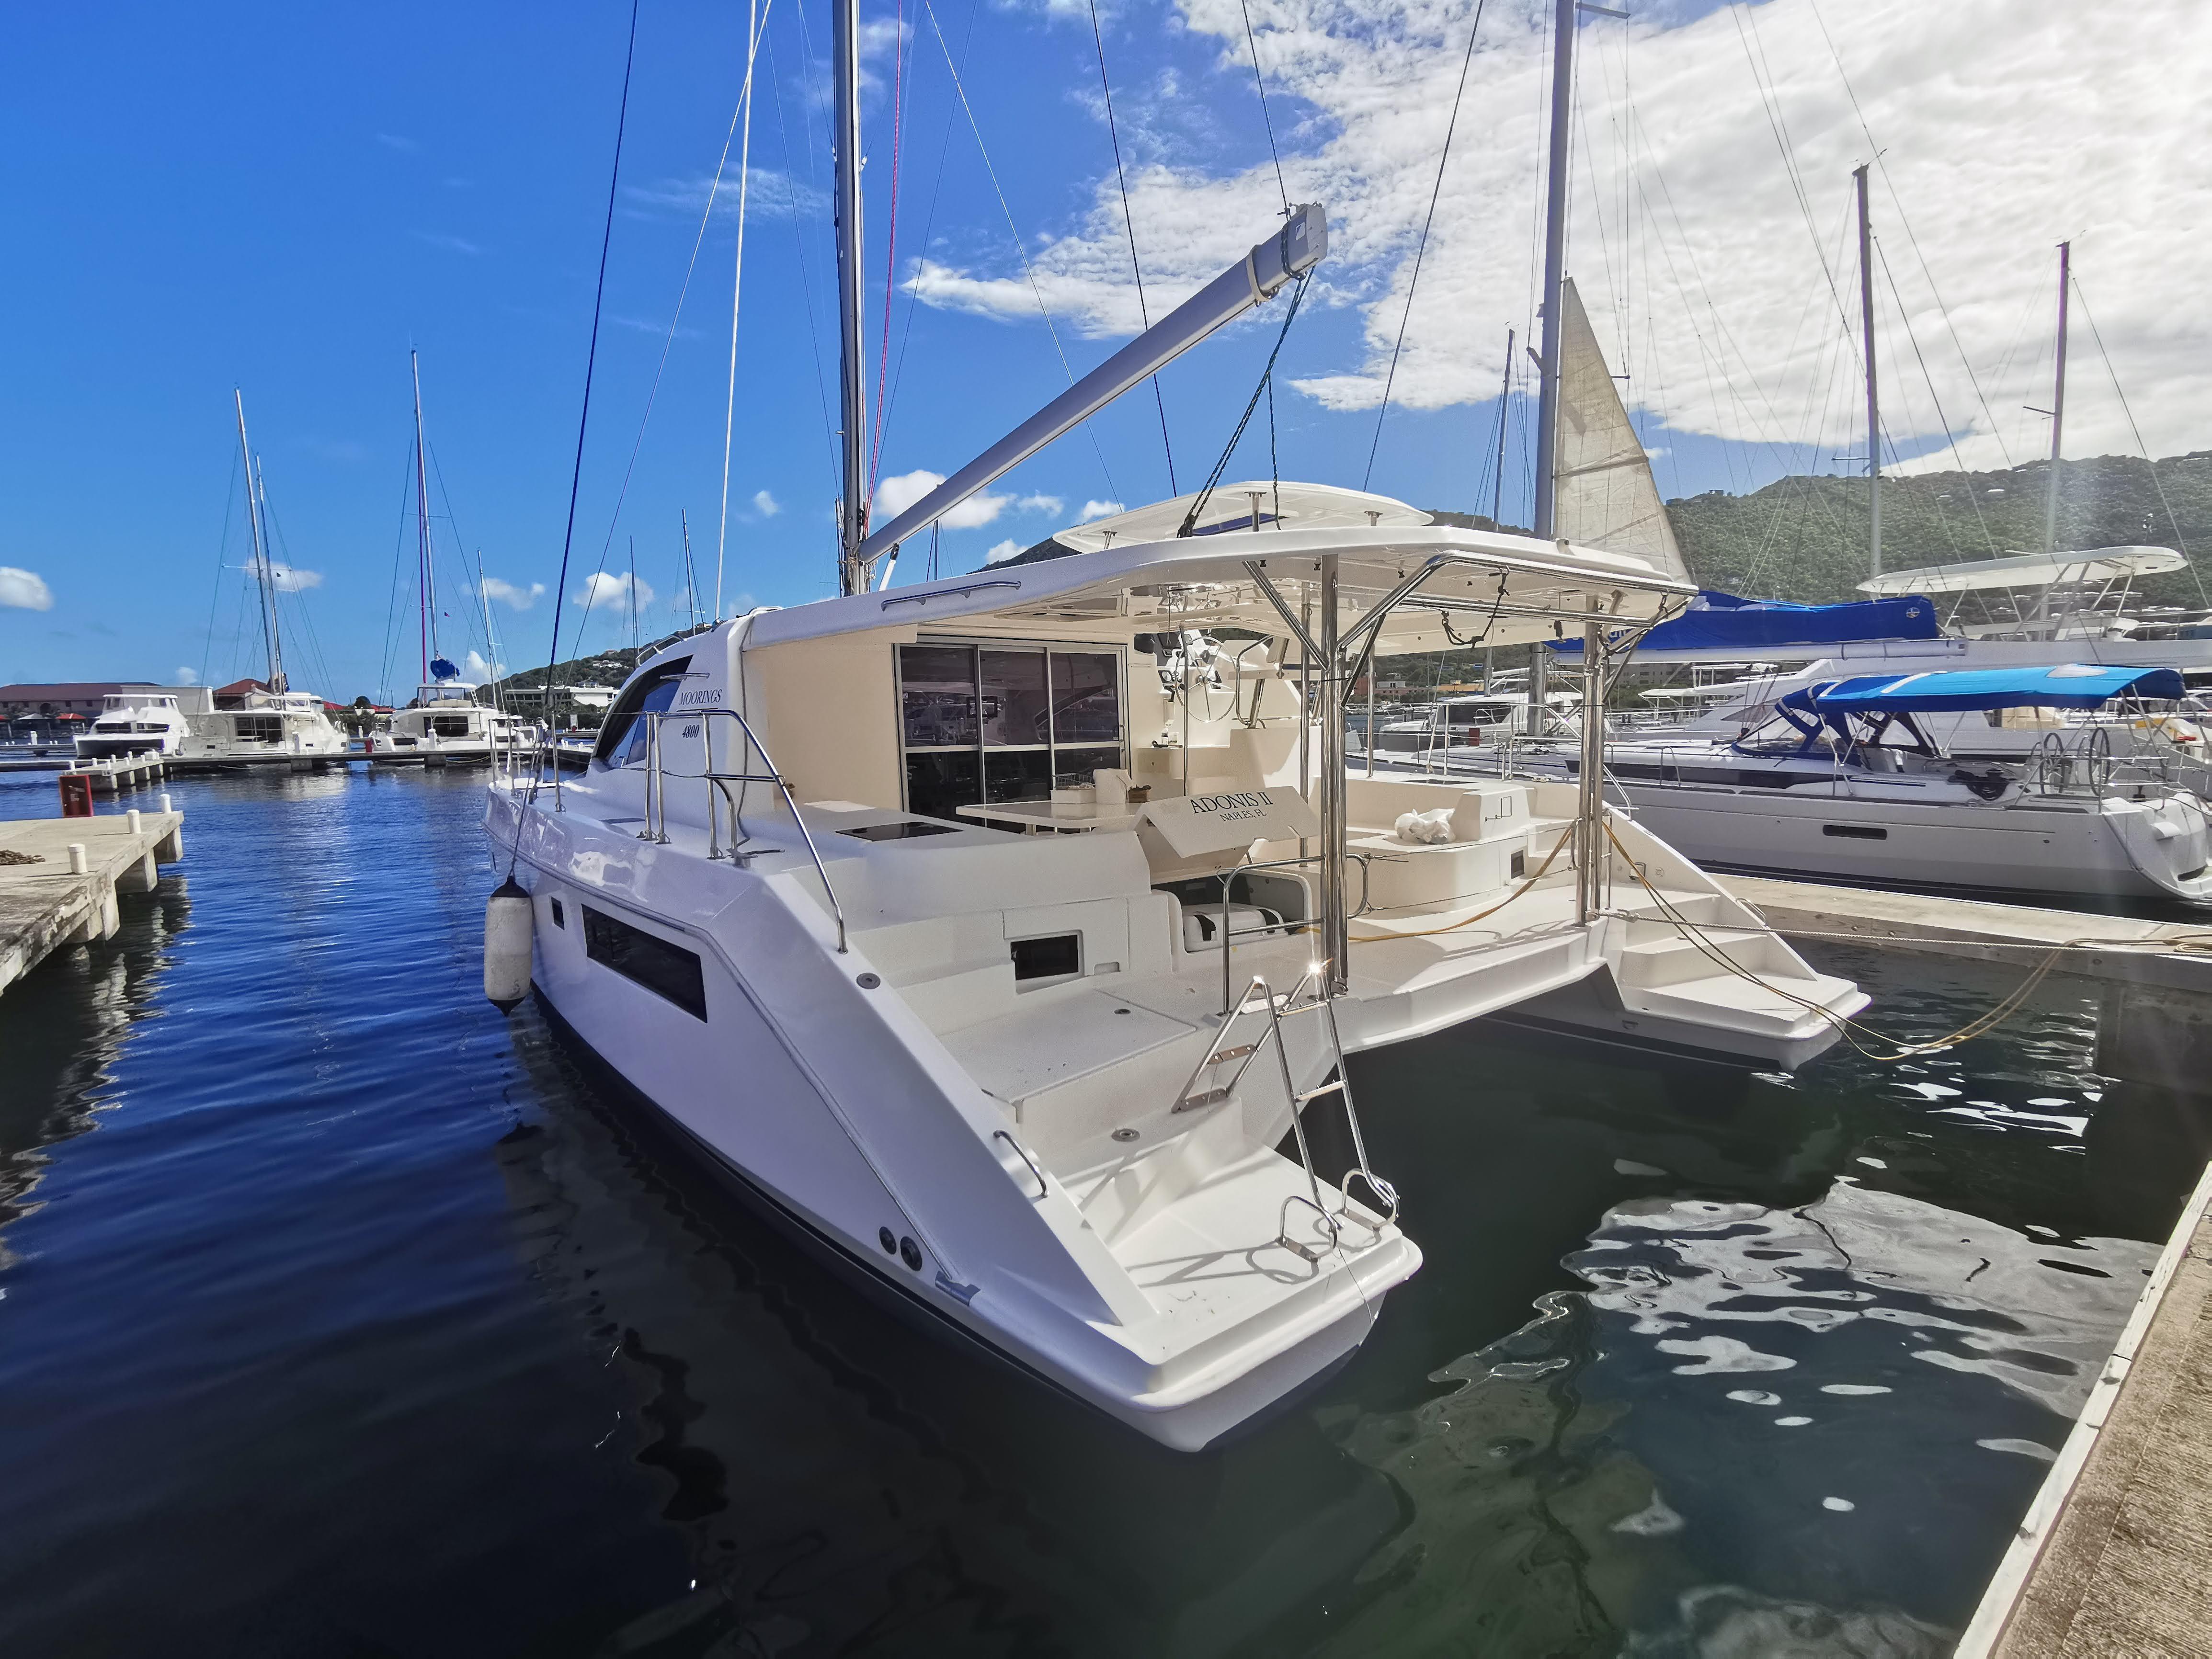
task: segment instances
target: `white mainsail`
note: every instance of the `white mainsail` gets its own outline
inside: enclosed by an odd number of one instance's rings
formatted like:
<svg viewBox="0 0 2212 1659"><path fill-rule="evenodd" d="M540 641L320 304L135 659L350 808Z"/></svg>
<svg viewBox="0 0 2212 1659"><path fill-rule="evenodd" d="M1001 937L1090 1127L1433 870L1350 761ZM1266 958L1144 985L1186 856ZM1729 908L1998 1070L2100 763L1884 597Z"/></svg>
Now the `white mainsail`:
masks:
<svg viewBox="0 0 2212 1659"><path fill-rule="evenodd" d="M1652 472L1571 279L1562 283L1559 397L1560 417L1557 436L1553 533L1574 543L1643 557L1669 575L1687 580L1687 573Z"/></svg>

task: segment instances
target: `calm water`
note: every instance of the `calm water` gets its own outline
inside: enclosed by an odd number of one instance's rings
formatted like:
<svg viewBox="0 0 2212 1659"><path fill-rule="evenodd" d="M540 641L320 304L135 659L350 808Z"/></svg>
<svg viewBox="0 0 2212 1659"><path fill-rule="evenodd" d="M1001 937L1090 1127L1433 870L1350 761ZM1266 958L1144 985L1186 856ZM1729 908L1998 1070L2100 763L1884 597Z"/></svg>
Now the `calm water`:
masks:
<svg viewBox="0 0 2212 1659"><path fill-rule="evenodd" d="M1309 1407L1219 1454L1179 1458L908 1331L780 1241L598 1081L527 1007L504 1020L480 998L478 780L459 774L176 781L187 860L107 944L52 962L0 998L0 1641L9 1655L1921 1655L1943 1652L2037 1484L2205 1156L2205 1130L2187 1103L2094 1074L2095 1006L2080 984L2050 985L1998 1035L1910 1068L1832 1053L1794 1079L1747 1078L1463 1031L1355 1066L1376 1166L1398 1180L1427 1261L1351 1369ZM1948 1030L2008 988L2011 973L1834 957L1879 994L1875 1022L1898 1034ZM52 777L0 778L0 818L52 812Z"/></svg>

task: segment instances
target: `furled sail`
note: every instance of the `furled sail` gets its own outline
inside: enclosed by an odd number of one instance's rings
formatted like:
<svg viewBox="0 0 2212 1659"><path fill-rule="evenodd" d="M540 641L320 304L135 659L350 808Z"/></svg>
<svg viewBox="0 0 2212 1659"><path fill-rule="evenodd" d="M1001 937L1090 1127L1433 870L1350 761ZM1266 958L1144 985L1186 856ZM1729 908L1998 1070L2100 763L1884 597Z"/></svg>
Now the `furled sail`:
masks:
<svg viewBox="0 0 2212 1659"><path fill-rule="evenodd" d="M1646 455L1635 432L1571 279L1563 284L1559 427L1555 455L1554 534L1576 544L1643 557L1669 575L1686 579L1687 574Z"/></svg>

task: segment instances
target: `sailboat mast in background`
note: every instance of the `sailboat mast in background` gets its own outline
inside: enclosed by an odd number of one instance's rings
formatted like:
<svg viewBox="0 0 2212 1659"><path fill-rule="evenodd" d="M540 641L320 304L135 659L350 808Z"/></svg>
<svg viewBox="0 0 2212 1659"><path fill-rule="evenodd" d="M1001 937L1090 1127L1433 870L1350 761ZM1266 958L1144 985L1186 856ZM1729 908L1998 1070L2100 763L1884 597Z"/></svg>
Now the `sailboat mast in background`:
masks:
<svg viewBox="0 0 2212 1659"><path fill-rule="evenodd" d="M1882 573L1881 513L1880 429L1874 315L1874 291L1870 261L1871 242L1869 203L1869 165L1863 164L1854 171L1856 200L1867 420L1867 458L1869 488L1869 548L1870 575L1878 579Z"/></svg>
<svg viewBox="0 0 2212 1659"><path fill-rule="evenodd" d="M245 483L251 552L261 600L261 611L270 689L278 693L284 690L280 641L275 606L274 574L266 538L264 499L248 438L240 390L234 389Z"/></svg>
<svg viewBox="0 0 2212 1659"><path fill-rule="evenodd" d="M430 663L437 653L434 569L430 521L427 495L426 455L417 353L410 349L410 374L413 387L418 512L418 589L421 603L420 635L422 672L419 684L431 684Z"/></svg>
<svg viewBox="0 0 2212 1659"><path fill-rule="evenodd" d="M2055 354L2054 402L2052 406L2050 473L2047 485L2044 550L2047 555L2057 551L2057 517L2060 483L2059 465L2062 453L2063 411L2066 386L2070 274L2070 241L2059 244L2058 302Z"/></svg>

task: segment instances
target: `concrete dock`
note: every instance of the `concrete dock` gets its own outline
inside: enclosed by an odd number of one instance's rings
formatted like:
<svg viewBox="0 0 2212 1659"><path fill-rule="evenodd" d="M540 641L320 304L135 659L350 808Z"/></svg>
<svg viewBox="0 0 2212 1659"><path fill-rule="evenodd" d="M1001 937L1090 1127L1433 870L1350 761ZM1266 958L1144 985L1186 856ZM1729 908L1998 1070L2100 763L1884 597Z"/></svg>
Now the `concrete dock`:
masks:
<svg viewBox="0 0 2212 1659"><path fill-rule="evenodd" d="M2110 1360L1957 1648L1957 1659L2096 1659L2107 1656L2212 1656L2212 1170L2191 1199Z"/></svg>
<svg viewBox="0 0 2212 1659"><path fill-rule="evenodd" d="M173 811L136 811L0 823L0 992L58 949L110 936L119 927L118 893L152 891L159 882L159 866L181 858L183 813Z"/></svg>

